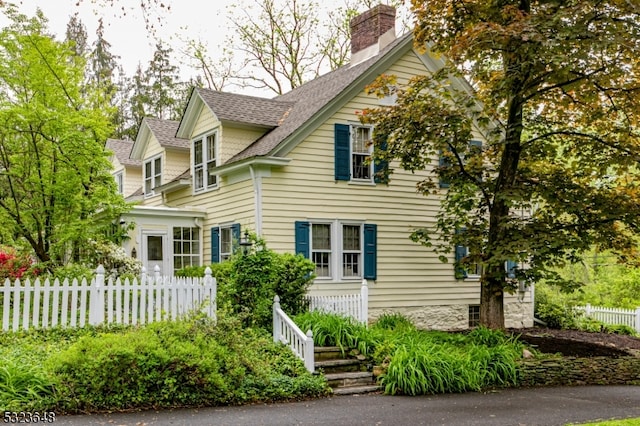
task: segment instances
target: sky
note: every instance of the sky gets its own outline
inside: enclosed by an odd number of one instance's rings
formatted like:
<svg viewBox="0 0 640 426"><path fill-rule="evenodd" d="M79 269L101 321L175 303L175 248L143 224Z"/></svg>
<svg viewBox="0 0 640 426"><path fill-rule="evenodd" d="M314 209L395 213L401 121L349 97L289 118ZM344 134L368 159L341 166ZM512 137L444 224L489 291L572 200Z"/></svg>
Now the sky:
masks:
<svg viewBox="0 0 640 426"><path fill-rule="evenodd" d="M105 25L105 38L112 46L111 53L120 57L119 63L123 66L126 76L133 76L139 63L145 70L155 50L156 40L148 34L139 0L116 0L117 7L103 7L107 0L42 0L7 0L18 6L20 11L31 17L39 7L49 21L49 29L60 39L64 39L67 24L70 17L77 12L87 31L90 43L94 41L99 18L102 17ZM175 59L184 61L184 57L177 53L185 47L184 40L201 40L208 48L209 56L215 59L222 57L219 53L225 43L227 34L231 33L229 19L230 7L239 3L248 5L252 0L241 2L237 0L160 0L170 7L169 11L165 10L149 16L151 22L157 23L157 17L161 18L161 24L155 25L156 36L173 48ZM319 2L322 10L344 5L344 0L323 0ZM182 79L187 80L197 73L184 64L180 65ZM0 16L0 26L5 24L4 17Z"/></svg>

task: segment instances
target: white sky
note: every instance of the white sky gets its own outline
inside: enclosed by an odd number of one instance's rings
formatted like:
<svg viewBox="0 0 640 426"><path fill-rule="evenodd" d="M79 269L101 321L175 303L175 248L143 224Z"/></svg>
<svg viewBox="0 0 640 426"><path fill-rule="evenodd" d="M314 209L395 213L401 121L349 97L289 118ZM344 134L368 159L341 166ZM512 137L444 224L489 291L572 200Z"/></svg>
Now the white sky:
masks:
<svg viewBox="0 0 640 426"><path fill-rule="evenodd" d="M102 17L105 24L105 38L112 46L111 53L120 57L119 63L124 67L125 73L129 76L133 75L139 63L146 68L155 48L155 40L149 36L138 0L119 0L115 2L121 6L110 8L98 7L93 0L19 0L7 0L19 6L21 12L29 16L33 16L37 7L41 9L49 21L49 29L61 39L65 37L66 26L71 15L77 12L87 31L90 43L94 41L99 17ZM170 11L161 14L162 26L156 26L157 35L162 41L170 44L176 54L185 44L179 40L191 39L200 40L208 47L208 54L215 59L220 57L216 53L223 46L226 35L230 32L228 22L229 6L239 3L248 4L251 0L240 1L234 0L162 0L170 7ZM343 0L323 0L319 3L324 10L343 5ZM193 73L187 66L181 66L182 77L186 79ZM4 17L0 15L0 25L5 25ZM158 15L152 15L151 19L155 22ZM123 14L121 5L125 5Z"/></svg>

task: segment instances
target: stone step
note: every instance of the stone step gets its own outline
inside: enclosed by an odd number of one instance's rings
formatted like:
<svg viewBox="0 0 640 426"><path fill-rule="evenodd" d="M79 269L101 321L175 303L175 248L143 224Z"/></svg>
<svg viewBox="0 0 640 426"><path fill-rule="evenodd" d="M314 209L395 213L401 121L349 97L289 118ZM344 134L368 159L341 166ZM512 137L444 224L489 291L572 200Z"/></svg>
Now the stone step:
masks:
<svg viewBox="0 0 640 426"><path fill-rule="evenodd" d="M334 346L329 347L314 347L314 357L315 361L320 361L334 359L340 359L345 357L348 351L343 352L340 347Z"/></svg>
<svg viewBox="0 0 640 426"><path fill-rule="evenodd" d="M373 374L369 372L345 372L343 373L339 373L325 374L325 378L330 387L335 388L341 387L360 386L376 384Z"/></svg>
<svg viewBox="0 0 640 426"><path fill-rule="evenodd" d="M326 374L361 371L367 367L362 365L361 361L357 359L331 359L329 360L319 361L315 362L315 370L322 370Z"/></svg>
<svg viewBox="0 0 640 426"><path fill-rule="evenodd" d="M382 391L378 385L366 385L364 386L356 386L342 387L333 389L333 395L350 395L370 393Z"/></svg>

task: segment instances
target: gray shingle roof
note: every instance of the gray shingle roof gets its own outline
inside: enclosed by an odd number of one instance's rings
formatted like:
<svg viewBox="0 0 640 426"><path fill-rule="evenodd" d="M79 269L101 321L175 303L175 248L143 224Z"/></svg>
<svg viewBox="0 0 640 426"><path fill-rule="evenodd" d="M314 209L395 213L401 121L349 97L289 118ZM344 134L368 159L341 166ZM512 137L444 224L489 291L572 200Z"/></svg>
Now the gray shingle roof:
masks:
<svg viewBox="0 0 640 426"><path fill-rule="evenodd" d="M114 139L107 139L105 146L107 149L112 151L120 163L127 166L141 167L141 161L132 159L131 160L130 155L133 145L133 141L122 140Z"/></svg>
<svg viewBox="0 0 640 426"><path fill-rule="evenodd" d="M197 88L196 90L211 110L215 113L219 120L258 125L270 128L277 127L290 109L294 103L290 102L231 93L222 92L201 88Z"/></svg>
<svg viewBox="0 0 640 426"><path fill-rule="evenodd" d="M176 135L179 123L178 121L157 119L149 117L145 117L143 120L147 125L162 147L168 147L189 149L189 139L177 138Z"/></svg>
<svg viewBox="0 0 640 426"><path fill-rule="evenodd" d="M395 48L405 42L410 44L411 33L397 39L385 48L377 55L353 66L347 65L306 83L272 100L278 102L294 103L286 115L281 121L280 125L256 141L247 148L234 156L224 164L228 164L248 158L267 155L295 131L310 120L334 99L344 91L349 89L351 84L373 67Z"/></svg>

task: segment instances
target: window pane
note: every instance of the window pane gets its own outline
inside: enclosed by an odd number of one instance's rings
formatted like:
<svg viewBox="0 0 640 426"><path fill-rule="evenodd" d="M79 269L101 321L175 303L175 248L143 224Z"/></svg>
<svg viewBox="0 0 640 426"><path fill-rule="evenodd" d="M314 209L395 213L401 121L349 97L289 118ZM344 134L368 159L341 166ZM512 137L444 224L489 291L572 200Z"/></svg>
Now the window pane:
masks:
<svg viewBox="0 0 640 426"><path fill-rule="evenodd" d="M207 136L207 160L212 160L216 158L215 151L215 134Z"/></svg>
<svg viewBox="0 0 640 426"><path fill-rule="evenodd" d="M196 140L198 141L194 141L194 165L201 164L203 163L203 158L202 153L203 155L202 146L202 140Z"/></svg>
<svg viewBox="0 0 640 426"><path fill-rule="evenodd" d="M330 253L322 252L313 252L312 255L312 259L316 266L315 273L317 277L330 277Z"/></svg>
<svg viewBox="0 0 640 426"><path fill-rule="evenodd" d="M360 237L360 226L348 225L343 225L343 250L352 250L359 251L361 250Z"/></svg>
<svg viewBox="0 0 640 426"><path fill-rule="evenodd" d="M147 258L151 261L159 261L163 260L162 240L162 236L147 236L147 242L148 254Z"/></svg>
<svg viewBox="0 0 640 426"><path fill-rule="evenodd" d="M154 173L156 174L160 174L161 172L161 158L159 157L154 160L154 166L155 168Z"/></svg>
<svg viewBox="0 0 640 426"><path fill-rule="evenodd" d="M220 237L221 239L220 250L222 254L230 254L232 250L232 235L231 228L222 228L221 231Z"/></svg>
<svg viewBox="0 0 640 426"><path fill-rule="evenodd" d="M356 127L352 129L352 152L357 153L368 153L369 151L370 133L370 129L366 127Z"/></svg>
<svg viewBox="0 0 640 426"><path fill-rule="evenodd" d="M186 228L182 228L182 239L185 240L191 240L191 228L184 227Z"/></svg>
<svg viewBox="0 0 640 426"><path fill-rule="evenodd" d="M343 277L359 277L360 275L359 265L360 253L343 253Z"/></svg>
<svg viewBox="0 0 640 426"><path fill-rule="evenodd" d="M354 154L352 157L353 179L371 179L371 164L365 164L370 155Z"/></svg>
<svg viewBox="0 0 640 426"><path fill-rule="evenodd" d="M174 241L173 245L174 249L174 255L178 255L182 253L181 250L181 245L179 241Z"/></svg>
<svg viewBox="0 0 640 426"><path fill-rule="evenodd" d="M331 250L331 241L330 234L331 226L327 224L312 224L312 250Z"/></svg>
<svg viewBox="0 0 640 426"><path fill-rule="evenodd" d="M145 191L144 189L145 194L148 194L152 192L152 183L151 179L146 179L145 182Z"/></svg>
<svg viewBox="0 0 640 426"><path fill-rule="evenodd" d="M146 164L145 162L145 178L150 178L152 174L152 166L151 162L147 162Z"/></svg>
<svg viewBox="0 0 640 426"><path fill-rule="evenodd" d="M194 173L194 181L195 189L202 189L204 185L203 176L203 171L202 166L197 167L199 168L195 168Z"/></svg>

